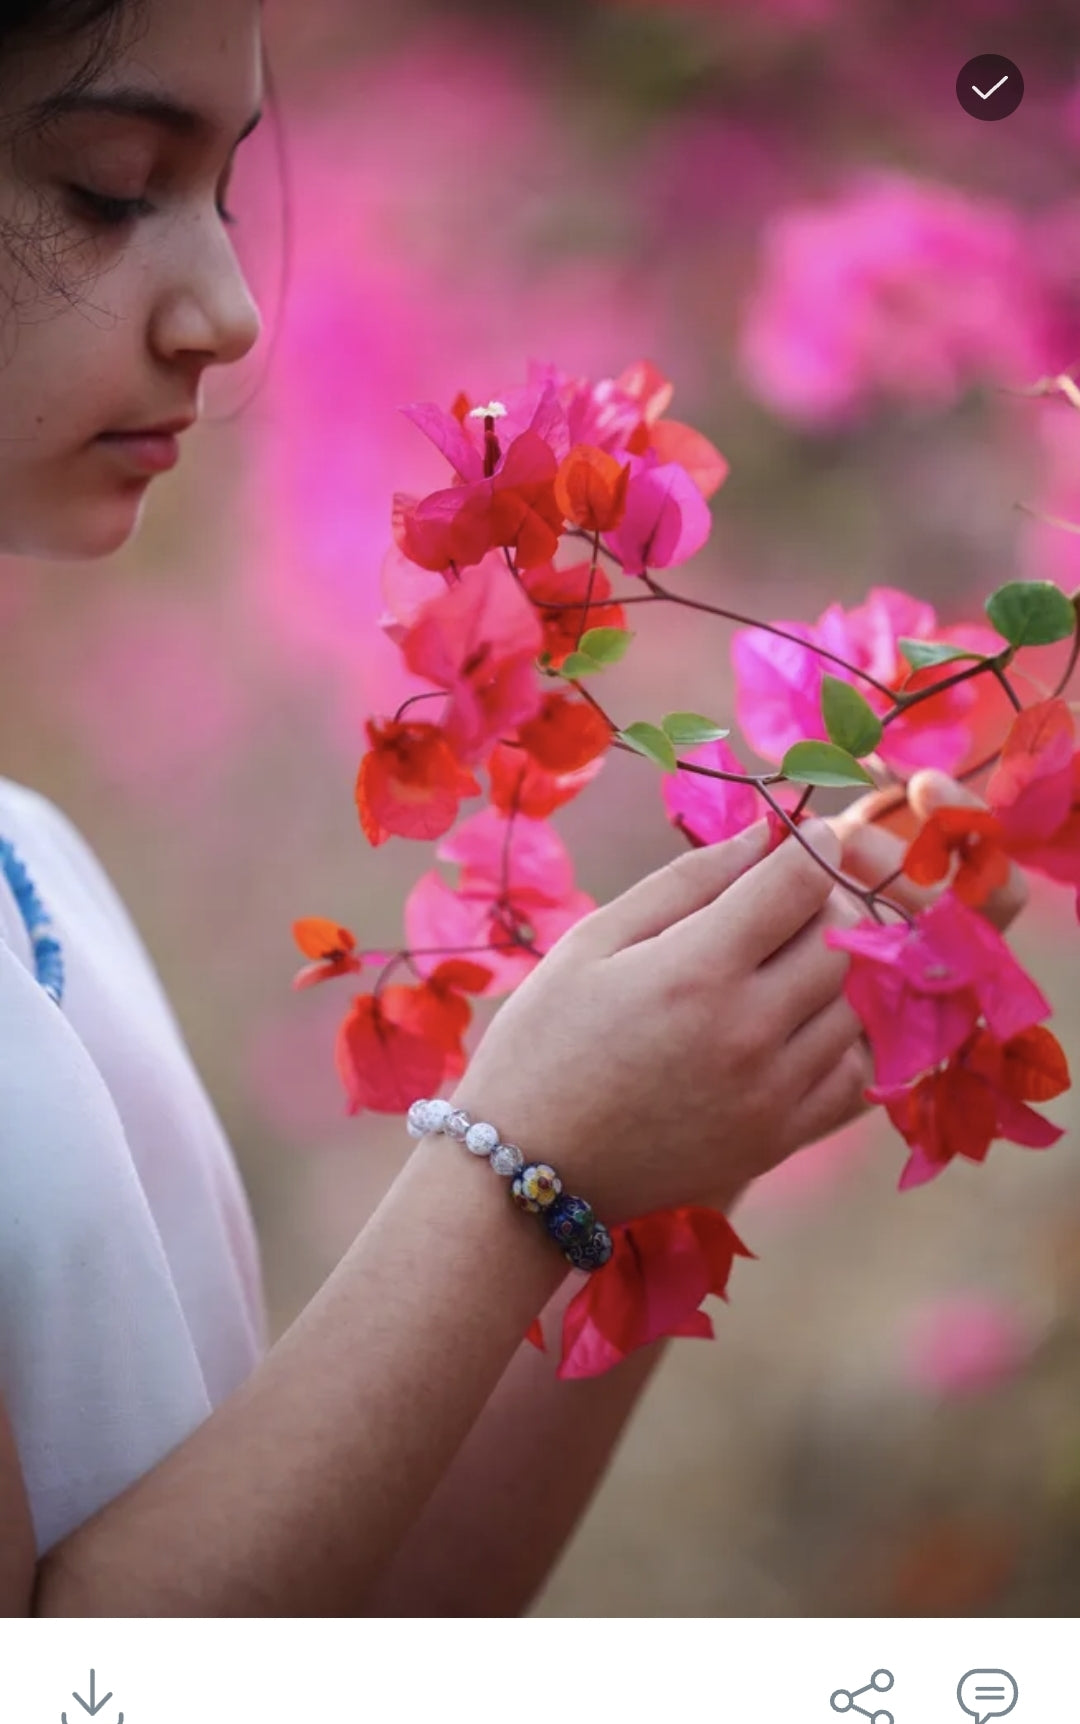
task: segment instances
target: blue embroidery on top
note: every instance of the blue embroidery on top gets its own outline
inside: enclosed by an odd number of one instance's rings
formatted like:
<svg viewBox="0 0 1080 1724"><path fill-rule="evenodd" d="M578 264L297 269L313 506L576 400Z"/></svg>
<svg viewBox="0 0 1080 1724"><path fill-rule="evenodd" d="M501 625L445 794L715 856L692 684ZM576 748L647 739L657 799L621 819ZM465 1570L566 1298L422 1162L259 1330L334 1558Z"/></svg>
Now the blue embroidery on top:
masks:
<svg viewBox="0 0 1080 1724"><path fill-rule="evenodd" d="M0 865L15 897L32 945L37 980L58 1006L62 1003L65 979L64 964L60 943L46 931L52 927L52 921L41 901L26 868L9 841L0 838Z"/></svg>

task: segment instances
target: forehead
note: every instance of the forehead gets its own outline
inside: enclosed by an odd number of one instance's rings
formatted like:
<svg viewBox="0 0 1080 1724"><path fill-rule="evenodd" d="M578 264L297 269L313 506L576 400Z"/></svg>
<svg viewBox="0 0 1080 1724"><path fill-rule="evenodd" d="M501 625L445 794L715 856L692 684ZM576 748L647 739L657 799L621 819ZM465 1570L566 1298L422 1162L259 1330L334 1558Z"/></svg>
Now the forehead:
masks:
<svg viewBox="0 0 1080 1724"><path fill-rule="evenodd" d="M100 29L97 42L93 36L26 56L22 69L20 96L32 104L47 102L51 93L85 65L88 52L102 51L86 91L96 96L113 92L138 93L196 116L210 133L228 134L230 143L262 104L261 0L132 0L112 34Z"/></svg>

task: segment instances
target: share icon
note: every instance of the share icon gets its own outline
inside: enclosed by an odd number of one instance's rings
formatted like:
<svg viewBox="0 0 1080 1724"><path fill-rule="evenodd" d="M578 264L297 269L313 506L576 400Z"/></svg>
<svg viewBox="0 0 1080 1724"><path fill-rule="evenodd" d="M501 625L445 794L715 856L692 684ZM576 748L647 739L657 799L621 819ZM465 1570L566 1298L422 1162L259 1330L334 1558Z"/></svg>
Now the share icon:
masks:
<svg viewBox="0 0 1080 1724"><path fill-rule="evenodd" d="M832 1694L830 1703L834 1711L844 1713L853 1711L870 1720L872 1724L894 1724L893 1714L885 1709L871 1710L856 1703L860 1697L868 1694L886 1692L893 1686L894 1678L890 1670L880 1669L874 1672L869 1682L858 1690L839 1689Z"/></svg>

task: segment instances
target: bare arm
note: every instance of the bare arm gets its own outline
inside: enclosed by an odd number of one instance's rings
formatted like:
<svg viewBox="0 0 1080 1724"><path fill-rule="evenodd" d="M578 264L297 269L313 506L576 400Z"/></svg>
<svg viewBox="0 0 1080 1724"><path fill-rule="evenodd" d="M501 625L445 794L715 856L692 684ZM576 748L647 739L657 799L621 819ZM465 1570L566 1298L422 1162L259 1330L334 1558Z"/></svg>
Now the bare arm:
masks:
<svg viewBox="0 0 1080 1724"><path fill-rule="evenodd" d="M337 1269L245 1383L164 1460L47 1553L38 1565L31 1614L71 1616L362 1614L366 1597L482 1410L531 1321L564 1278L565 1261L540 1226L512 1210L503 1180L440 1140L424 1139Z"/></svg>
<svg viewBox="0 0 1080 1724"><path fill-rule="evenodd" d="M469 1436L368 1599L367 1614L393 1616L516 1615L527 1611L551 1574L601 1482L628 1421L666 1350L663 1341L641 1349L599 1378L564 1381L556 1379L564 1309L583 1284L581 1277L569 1274L542 1314L547 1353L522 1343ZM708 1205L730 1213L743 1191L729 1185L709 1195Z"/></svg>
<svg viewBox="0 0 1080 1724"><path fill-rule="evenodd" d="M563 1309L581 1285L581 1276L570 1275L546 1308L543 1321L549 1350L544 1355L527 1342L519 1348L473 1430L365 1604L367 1614L385 1616L510 1616L526 1611L552 1571L601 1480L624 1427L663 1352L663 1342L642 1348L602 1377L576 1381L556 1380Z"/></svg>

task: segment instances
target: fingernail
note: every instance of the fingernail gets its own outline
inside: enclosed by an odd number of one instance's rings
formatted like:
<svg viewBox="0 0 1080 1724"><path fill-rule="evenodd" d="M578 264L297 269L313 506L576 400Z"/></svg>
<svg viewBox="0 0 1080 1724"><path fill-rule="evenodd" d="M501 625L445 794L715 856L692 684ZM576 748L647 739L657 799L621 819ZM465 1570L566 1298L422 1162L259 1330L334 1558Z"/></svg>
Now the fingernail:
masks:
<svg viewBox="0 0 1080 1724"><path fill-rule="evenodd" d="M964 796L964 788L942 770L931 768L921 770L916 776L919 780L918 791L923 800L932 805L953 801Z"/></svg>

